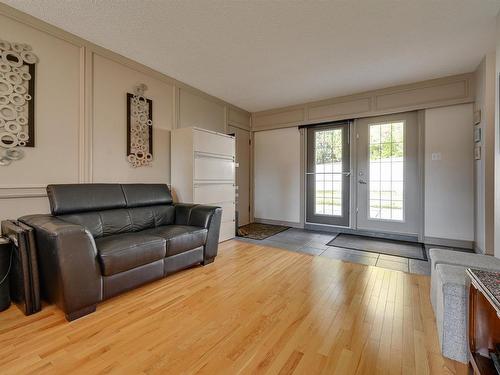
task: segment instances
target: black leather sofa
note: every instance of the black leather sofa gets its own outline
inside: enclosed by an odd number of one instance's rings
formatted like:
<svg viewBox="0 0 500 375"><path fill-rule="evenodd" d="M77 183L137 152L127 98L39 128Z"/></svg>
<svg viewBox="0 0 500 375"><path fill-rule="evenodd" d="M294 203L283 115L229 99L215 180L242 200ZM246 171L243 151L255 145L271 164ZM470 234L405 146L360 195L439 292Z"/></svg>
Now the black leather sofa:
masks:
<svg viewBox="0 0 500 375"><path fill-rule="evenodd" d="M47 190L52 215L36 215L24 216L19 220L35 229L42 294L49 302L55 303L66 313L66 319L70 321L95 311L97 303L143 284L166 276L177 271L200 263L204 265L212 262L217 254L222 208L192 204L174 204L168 186L163 184L70 184L66 185L48 185Z"/></svg>

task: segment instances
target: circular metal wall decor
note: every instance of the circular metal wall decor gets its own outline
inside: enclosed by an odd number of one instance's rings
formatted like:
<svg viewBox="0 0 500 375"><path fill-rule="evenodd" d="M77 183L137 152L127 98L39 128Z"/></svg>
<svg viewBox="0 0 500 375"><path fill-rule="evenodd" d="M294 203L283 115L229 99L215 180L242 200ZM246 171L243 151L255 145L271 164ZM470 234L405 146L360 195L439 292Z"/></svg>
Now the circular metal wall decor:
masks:
<svg viewBox="0 0 500 375"><path fill-rule="evenodd" d="M144 94L147 89L146 84L140 84L134 88L134 94L127 93L127 161L134 167L151 166L153 158L153 135L152 100L145 98Z"/></svg>
<svg viewBox="0 0 500 375"><path fill-rule="evenodd" d="M25 154L21 147L34 147L34 103L35 65L38 61L38 57L32 52L31 46L22 43L0 40L0 166L8 166L14 161L22 159Z"/></svg>

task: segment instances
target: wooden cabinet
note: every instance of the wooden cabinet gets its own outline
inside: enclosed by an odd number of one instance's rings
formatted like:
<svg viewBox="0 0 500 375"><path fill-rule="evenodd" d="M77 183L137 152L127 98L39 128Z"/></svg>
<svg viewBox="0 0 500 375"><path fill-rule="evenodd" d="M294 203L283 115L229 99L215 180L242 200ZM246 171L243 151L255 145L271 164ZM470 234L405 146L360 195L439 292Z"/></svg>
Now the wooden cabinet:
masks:
<svg viewBox="0 0 500 375"><path fill-rule="evenodd" d="M492 360L489 353L495 350L495 344L500 344L500 306L497 296L498 284L500 281L500 274L486 271L480 271L468 269L467 274L469 278L469 313L468 320L470 360L469 369L469 374L487 374L496 375L497 373Z"/></svg>
<svg viewBox="0 0 500 375"><path fill-rule="evenodd" d="M199 128L183 128L172 131L171 144L171 183L175 200L179 202L204 204L220 206L223 210L220 237L220 242L234 237L235 233L235 137Z"/></svg>

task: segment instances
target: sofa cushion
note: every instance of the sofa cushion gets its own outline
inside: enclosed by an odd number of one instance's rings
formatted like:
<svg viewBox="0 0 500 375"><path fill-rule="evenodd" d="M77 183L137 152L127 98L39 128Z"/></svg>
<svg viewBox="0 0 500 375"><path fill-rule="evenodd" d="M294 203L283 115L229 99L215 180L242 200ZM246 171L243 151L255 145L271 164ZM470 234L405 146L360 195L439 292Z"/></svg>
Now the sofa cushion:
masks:
<svg viewBox="0 0 500 375"><path fill-rule="evenodd" d="M435 248L429 250L429 255L431 263L431 301L435 312L436 312L437 300L437 282L436 267L440 264L460 266L464 268L472 268L488 270L500 270L500 259L491 256L453 250Z"/></svg>
<svg viewBox="0 0 500 375"><path fill-rule="evenodd" d="M98 258L101 265L103 275L108 276L129 270L164 258L166 254L165 238L141 232L137 233L127 233L109 236L100 238L95 241L98 252Z"/></svg>
<svg viewBox="0 0 500 375"><path fill-rule="evenodd" d="M462 266L468 268L472 268L488 270L496 270L500 269L500 259L492 256L453 250L449 250L436 248L437 249L430 249L429 254L431 261L431 269L435 269L437 264L446 264Z"/></svg>
<svg viewBox="0 0 500 375"><path fill-rule="evenodd" d="M178 254L204 245L206 241L208 231L204 228L184 225L170 225L150 229L142 232L163 237L166 241L166 257Z"/></svg>
<svg viewBox="0 0 500 375"><path fill-rule="evenodd" d="M62 184L58 185L47 185L47 191L52 215L60 215L93 211L123 208L126 208L126 201L120 184Z"/></svg>
<svg viewBox="0 0 500 375"><path fill-rule="evenodd" d="M437 264L434 273L436 292L435 290L436 301L434 302L439 341L443 355L454 360L466 363L468 359L467 330L467 284L466 267L446 264Z"/></svg>
<svg viewBox="0 0 500 375"><path fill-rule="evenodd" d="M465 299L466 280L467 280L466 272L466 268L461 266L452 265L444 264L438 264L436 267L436 276L439 278L440 282L444 289L445 294L451 294Z"/></svg>
<svg viewBox="0 0 500 375"><path fill-rule="evenodd" d="M169 205L173 202L170 190L166 184L123 184L121 185L128 208L148 206L159 205Z"/></svg>

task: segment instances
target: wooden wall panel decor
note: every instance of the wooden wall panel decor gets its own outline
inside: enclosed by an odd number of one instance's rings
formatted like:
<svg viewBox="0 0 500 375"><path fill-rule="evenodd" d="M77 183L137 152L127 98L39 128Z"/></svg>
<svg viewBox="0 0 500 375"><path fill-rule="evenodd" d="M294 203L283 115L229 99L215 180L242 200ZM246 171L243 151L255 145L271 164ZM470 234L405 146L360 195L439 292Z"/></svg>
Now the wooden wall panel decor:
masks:
<svg viewBox="0 0 500 375"><path fill-rule="evenodd" d="M252 113L252 131L258 131L267 130L326 122L383 115L474 102L474 94L471 88L474 77L472 73L463 74L386 88L345 96L338 97L280 108Z"/></svg>
<svg viewBox="0 0 500 375"><path fill-rule="evenodd" d="M416 88L411 90L399 91L390 94L378 95L376 98L376 108L380 110L398 107L404 107L441 101L459 99L467 96L467 82L463 80L437 85L429 85L428 87Z"/></svg>
<svg viewBox="0 0 500 375"><path fill-rule="evenodd" d="M152 115L153 109L153 104L152 100L146 98L144 94L147 87L144 83L135 87L133 94L127 93L127 158L129 162L133 167L150 166L153 159L153 119Z"/></svg>
<svg viewBox="0 0 500 375"><path fill-rule="evenodd" d="M250 114L247 112L242 111L234 108L233 107L229 107L228 116L228 123L233 126L247 130L250 130Z"/></svg>
<svg viewBox="0 0 500 375"><path fill-rule="evenodd" d="M284 127L293 126L302 123L306 118L306 112L305 108L290 108L290 109L271 111L260 114L255 114L252 125L255 130L262 128L272 128L273 126L280 127Z"/></svg>
<svg viewBox="0 0 500 375"><path fill-rule="evenodd" d="M0 155L0 166L10 165L12 161L18 160L24 157L24 152L20 147L35 147L35 121L34 114L36 65L38 58L32 51L31 46L22 43L0 40L0 149L4 149Z"/></svg>
<svg viewBox="0 0 500 375"><path fill-rule="evenodd" d="M323 119L327 117L337 116L356 113L361 113L370 111L371 107L371 98L367 97L369 98L364 98L338 102L328 102L310 106L308 113L308 120Z"/></svg>

